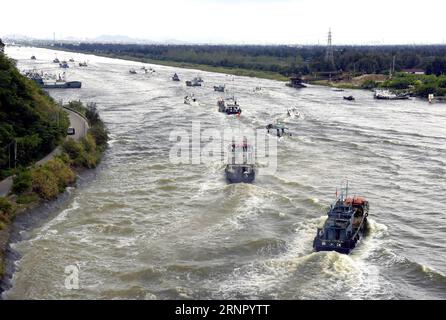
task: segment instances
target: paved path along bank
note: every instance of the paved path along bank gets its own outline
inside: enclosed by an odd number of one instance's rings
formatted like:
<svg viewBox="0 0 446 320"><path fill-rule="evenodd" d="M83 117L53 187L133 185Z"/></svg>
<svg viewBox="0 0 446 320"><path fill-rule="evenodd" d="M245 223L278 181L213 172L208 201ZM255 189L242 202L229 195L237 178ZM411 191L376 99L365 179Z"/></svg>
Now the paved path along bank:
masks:
<svg viewBox="0 0 446 320"><path fill-rule="evenodd" d="M67 137L67 138L71 138L77 140L85 136L88 130L89 126L87 120L78 113L66 108L63 109L68 113L70 121L70 127L73 127L75 130L75 134ZM1 181L0 182L0 196L6 196L12 188L13 181L13 177L11 176ZM59 146L46 156L40 160L36 162L36 166L41 166L56 156L56 155L60 154L61 150L60 146Z"/></svg>

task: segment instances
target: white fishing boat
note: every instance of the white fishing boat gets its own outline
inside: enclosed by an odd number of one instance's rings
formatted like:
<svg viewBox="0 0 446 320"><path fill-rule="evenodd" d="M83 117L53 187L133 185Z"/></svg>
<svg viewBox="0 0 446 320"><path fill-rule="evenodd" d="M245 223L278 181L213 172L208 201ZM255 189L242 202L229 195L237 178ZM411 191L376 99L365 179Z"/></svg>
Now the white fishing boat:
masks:
<svg viewBox="0 0 446 320"><path fill-rule="evenodd" d="M301 115L297 108L295 107L291 107L287 109L287 115L291 118L300 118L301 116Z"/></svg>
<svg viewBox="0 0 446 320"><path fill-rule="evenodd" d="M193 105L198 105L198 102L194 94L191 94L184 97L184 104Z"/></svg>

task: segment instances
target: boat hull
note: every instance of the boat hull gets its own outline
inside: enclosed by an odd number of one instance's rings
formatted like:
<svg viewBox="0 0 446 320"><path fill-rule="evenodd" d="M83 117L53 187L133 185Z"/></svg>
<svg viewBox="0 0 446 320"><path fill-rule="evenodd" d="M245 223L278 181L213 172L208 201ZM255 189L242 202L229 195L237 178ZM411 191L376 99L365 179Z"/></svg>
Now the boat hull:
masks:
<svg viewBox="0 0 446 320"><path fill-rule="evenodd" d="M69 81L71 82L57 83L50 83L52 84L47 83L42 85L42 88L47 89L66 89L77 88L81 88L82 84L80 81Z"/></svg>
<svg viewBox="0 0 446 320"><path fill-rule="evenodd" d="M325 251L334 251L343 254L349 254L358 244L364 235L367 227L367 218L365 218L361 224L358 231L354 237L343 241L335 240L330 240L320 239L317 235L313 242L313 247L316 252Z"/></svg>
<svg viewBox="0 0 446 320"><path fill-rule="evenodd" d="M228 183L253 183L255 179L256 172L253 168L249 168L247 172L245 166L227 166L225 170L226 179Z"/></svg>

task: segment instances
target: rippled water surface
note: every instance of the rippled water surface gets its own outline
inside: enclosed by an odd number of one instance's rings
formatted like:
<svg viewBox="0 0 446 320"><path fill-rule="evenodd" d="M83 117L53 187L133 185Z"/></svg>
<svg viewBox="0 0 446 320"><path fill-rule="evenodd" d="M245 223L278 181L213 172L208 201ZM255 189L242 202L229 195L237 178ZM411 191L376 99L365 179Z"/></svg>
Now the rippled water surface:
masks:
<svg viewBox="0 0 446 320"><path fill-rule="evenodd" d="M70 195L42 225L22 234L23 240L11 246L22 256L17 262L11 289L4 294L5 298L120 299L225 298L334 299L446 298L446 179L446 104L431 104L419 100L382 102L373 100L369 91L335 92L328 88L314 86L300 91L286 87L280 82L235 76L234 87L243 110L242 117L229 119L217 111L216 102L220 94L213 91L212 85L225 84L233 86L227 75L153 65L156 74L129 74L129 68L140 69L141 63L70 53L57 52L59 59L89 60L88 68L71 67L68 72L70 79L83 81L83 89L50 91L54 99L95 101L111 135L110 147L92 178L80 188L70 190ZM228 185L224 179L221 164L172 165L169 161L169 132L179 128L191 131L191 120L200 120L203 128L247 127L257 128L285 115L286 109L296 105L304 117L300 119L289 119L287 124L295 134L278 142L278 170L273 176L260 176L253 185ZM354 192L366 196L370 202L370 235L349 255L312 252L312 242L317 226L323 222L327 206L334 200L335 188L347 178ZM8 54L17 60L20 69L35 67L60 72L50 61L55 58L55 51L31 48L8 48ZM64 269L69 265L79 265L80 290L66 290ZM184 81L198 75L205 80L202 88L185 88ZM183 97L193 91L201 103L194 108L183 103ZM179 84L169 79L176 70L182 80ZM357 98L354 102L343 101L342 96L352 94ZM257 85L264 89L260 92L252 92ZM28 60L34 54L38 61Z"/></svg>

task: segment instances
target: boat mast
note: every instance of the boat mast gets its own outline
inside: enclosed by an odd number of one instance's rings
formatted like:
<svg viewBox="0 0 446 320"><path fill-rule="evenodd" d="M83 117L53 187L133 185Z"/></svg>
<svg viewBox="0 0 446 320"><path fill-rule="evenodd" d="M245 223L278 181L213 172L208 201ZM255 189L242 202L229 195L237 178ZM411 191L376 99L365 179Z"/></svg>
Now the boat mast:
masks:
<svg viewBox="0 0 446 320"><path fill-rule="evenodd" d="M345 198L349 197L348 196L348 181L347 179L346 186L346 193Z"/></svg>

